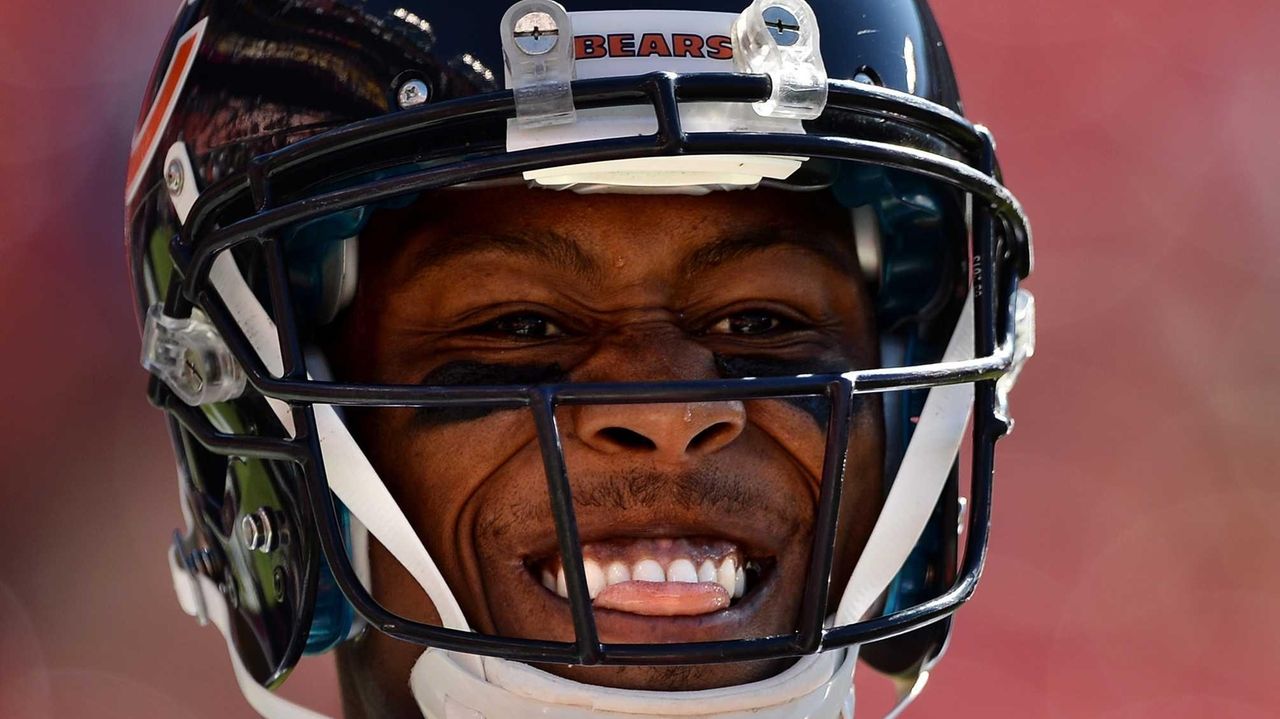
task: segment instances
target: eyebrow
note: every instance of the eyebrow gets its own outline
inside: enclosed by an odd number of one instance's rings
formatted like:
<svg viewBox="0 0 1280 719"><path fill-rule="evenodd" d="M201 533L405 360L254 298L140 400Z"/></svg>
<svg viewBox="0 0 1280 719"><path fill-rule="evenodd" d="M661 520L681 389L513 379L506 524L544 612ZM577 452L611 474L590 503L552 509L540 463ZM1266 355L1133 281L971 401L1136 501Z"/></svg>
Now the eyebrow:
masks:
<svg viewBox="0 0 1280 719"><path fill-rule="evenodd" d="M426 246L414 253L412 273L417 276L462 257L494 251L509 255L540 260L562 270L592 279L598 279L602 273L599 263L584 251L580 245L567 237L552 231L540 231L530 234L474 234L451 238L447 243Z"/></svg>
<svg viewBox="0 0 1280 719"><path fill-rule="evenodd" d="M564 271L598 282L605 274L600 264L584 250L578 242L553 231L540 231L533 234L484 233L456 237L441 245L429 245L417 251L413 256L412 276L417 277L458 258L495 251L510 255L538 259ZM774 248L788 246L813 254L843 273L851 275L855 273L856 260L851 243L832 242L828 234L805 232L781 225L749 229L724 236L694 250L685 257L682 263L683 276L690 277L728 262Z"/></svg>
<svg viewBox="0 0 1280 719"><path fill-rule="evenodd" d="M725 236L695 250L686 257L683 264L684 276L692 276L730 261L739 259L752 254L783 246L790 246L815 255L845 274L853 275L857 264L851 241L846 243L833 242L828 234L802 231L795 228L782 226L768 226L750 229Z"/></svg>

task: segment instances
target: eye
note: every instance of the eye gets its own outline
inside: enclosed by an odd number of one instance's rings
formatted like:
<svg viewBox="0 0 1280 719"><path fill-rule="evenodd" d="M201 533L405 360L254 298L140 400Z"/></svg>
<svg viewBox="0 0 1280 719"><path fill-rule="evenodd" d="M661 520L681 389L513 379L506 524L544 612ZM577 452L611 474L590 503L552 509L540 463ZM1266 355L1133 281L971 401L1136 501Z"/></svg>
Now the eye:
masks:
<svg viewBox="0 0 1280 719"><path fill-rule="evenodd" d="M561 328L544 316L532 313L516 313L500 317L478 328L484 333L521 339L539 340L562 336L564 332Z"/></svg>
<svg viewBox="0 0 1280 719"><path fill-rule="evenodd" d="M750 310L730 315L718 321L708 330L708 334L723 334L739 336L755 336L766 335L785 328L790 324L787 320L774 313L763 310Z"/></svg>

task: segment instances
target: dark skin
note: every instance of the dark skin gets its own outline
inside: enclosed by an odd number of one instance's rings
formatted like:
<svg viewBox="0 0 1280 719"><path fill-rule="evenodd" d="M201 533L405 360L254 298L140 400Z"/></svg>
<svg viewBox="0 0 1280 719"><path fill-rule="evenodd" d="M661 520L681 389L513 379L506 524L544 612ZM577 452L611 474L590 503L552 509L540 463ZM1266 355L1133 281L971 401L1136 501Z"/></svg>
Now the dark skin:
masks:
<svg viewBox="0 0 1280 719"><path fill-rule="evenodd" d="M482 384L697 379L838 371L875 366L878 360L871 304L855 265L847 212L822 195L760 190L693 196L582 195L518 188L437 192L404 211L381 213L361 237L361 282L355 299L326 340L329 355L343 380L398 384ZM698 616L657 617L597 609L597 627L605 642L677 642L763 636L794 630L807 569L824 452L826 402L758 400L747 402L563 407L557 414L583 542L646 537L712 537L730 541L769 568L749 594L728 609ZM556 551L554 528L532 417L525 411L449 411L390 408L349 413L353 430L447 579L474 629L488 633L566 641L574 637L567 602L543 587L528 567ZM883 422L879 401L873 397L856 403L840 512L833 595L846 581L882 504ZM347 716L417 716L406 678L422 649L370 630L339 653ZM626 688L689 690L751 682L778 672L786 663L756 662L685 667L544 667L577 680ZM373 593L386 607L410 619L440 623L422 588L374 541L371 554Z"/></svg>

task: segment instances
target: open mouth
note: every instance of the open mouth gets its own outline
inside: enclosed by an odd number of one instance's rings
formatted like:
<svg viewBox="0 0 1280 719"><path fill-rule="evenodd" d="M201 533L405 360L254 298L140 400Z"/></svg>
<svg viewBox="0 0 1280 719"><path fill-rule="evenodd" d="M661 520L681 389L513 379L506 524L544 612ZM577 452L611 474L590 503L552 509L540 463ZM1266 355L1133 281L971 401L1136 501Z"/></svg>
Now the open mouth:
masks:
<svg viewBox="0 0 1280 719"><path fill-rule="evenodd" d="M699 616L727 609L747 596L759 585L766 570L772 563L770 558L746 556L738 545L722 539L692 537L664 538L620 538L582 544L583 566L593 607L646 616ZM568 592L561 558L557 555L525 562L529 571L550 592L567 600Z"/></svg>

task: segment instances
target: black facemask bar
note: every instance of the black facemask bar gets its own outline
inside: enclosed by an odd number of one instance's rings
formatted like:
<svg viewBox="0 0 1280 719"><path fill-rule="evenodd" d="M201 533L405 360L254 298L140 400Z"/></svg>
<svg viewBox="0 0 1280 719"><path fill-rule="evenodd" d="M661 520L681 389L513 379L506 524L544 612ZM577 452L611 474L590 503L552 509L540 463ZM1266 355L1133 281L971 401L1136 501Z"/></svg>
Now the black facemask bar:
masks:
<svg viewBox="0 0 1280 719"><path fill-rule="evenodd" d="M837 135L685 133L680 126L678 102L757 102L770 96L767 76L658 74L574 83L577 107L651 104L659 121L657 135L602 140L507 153L500 135L467 146L465 155L407 174L309 197L308 190L341 174L356 176L406 163L406 147L429 148L462 126L515 116L511 92L483 95L357 123L252 160L248 172L225 180L205 190L171 248L179 278L170 287L165 314L182 318L199 305L240 362L254 391L290 404L295 430L294 439L232 435L217 431L201 412L184 404L156 379L151 384L152 399L214 453L294 462L301 468L311 523L337 583L358 613L385 634L420 645L529 662L568 664L695 664L795 656L891 637L948 616L973 593L985 559L995 443L1008 427L997 411L995 382L1012 364L1012 298L1030 266L1030 234L1018 203L1000 183L991 137L952 112L918 98L853 83L832 82L828 110L892 128L891 138L911 138L935 151ZM864 162L917 172L973 195L973 272L975 359L911 367L799 376L664 382L445 387L362 385L309 380L281 244L273 235L291 223L401 195L560 165L639 157L720 153L788 155ZM797 632L769 637L679 644L605 644L599 640L582 566L582 549L554 410L566 405L779 399L823 395L829 402L825 455L809 570ZM529 409L534 414L576 633L572 643L479 634L409 621L382 608L360 582L348 558L319 443L314 405ZM837 517L854 394L975 383L970 513L963 565L952 588L934 599L888 615L844 626L825 628ZM259 243L264 251L270 300L283 362L279 378L269 372L208 278L214 257L243 243Z"/></svg>

